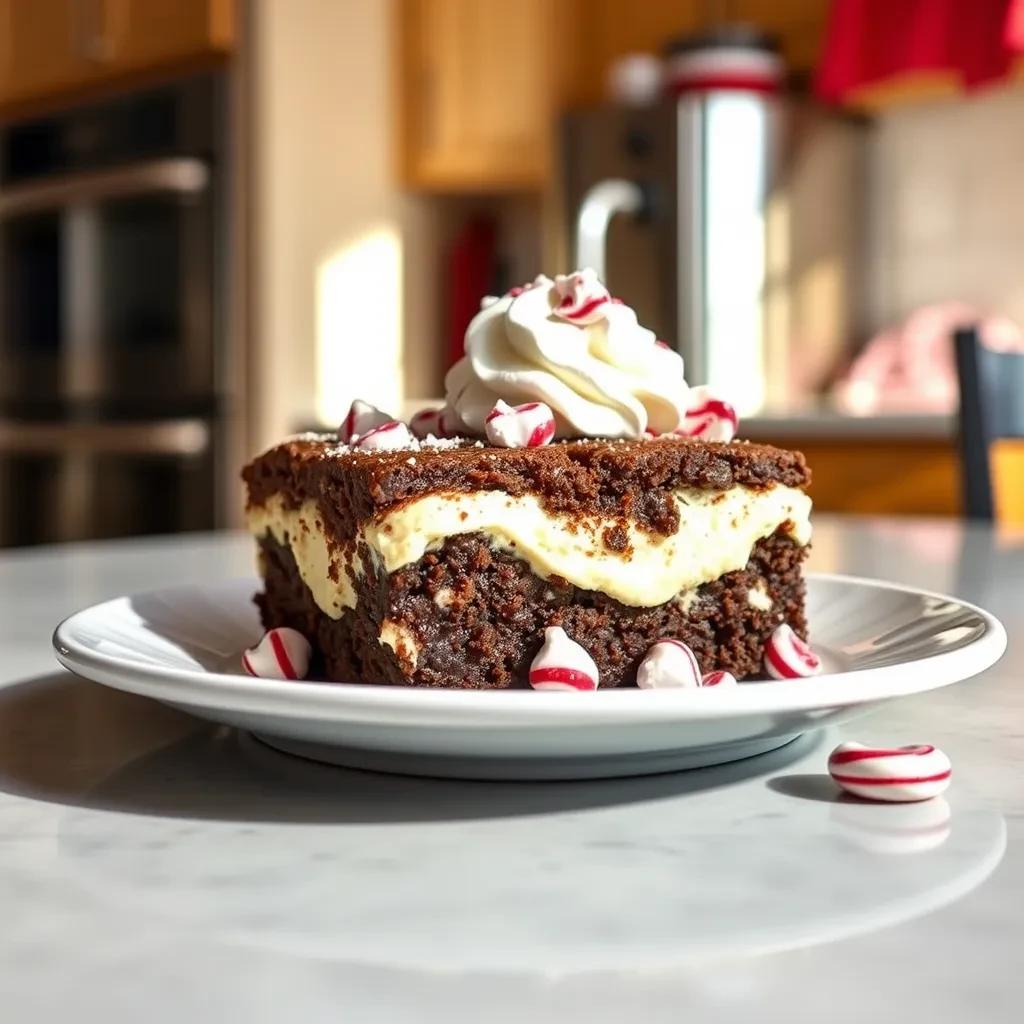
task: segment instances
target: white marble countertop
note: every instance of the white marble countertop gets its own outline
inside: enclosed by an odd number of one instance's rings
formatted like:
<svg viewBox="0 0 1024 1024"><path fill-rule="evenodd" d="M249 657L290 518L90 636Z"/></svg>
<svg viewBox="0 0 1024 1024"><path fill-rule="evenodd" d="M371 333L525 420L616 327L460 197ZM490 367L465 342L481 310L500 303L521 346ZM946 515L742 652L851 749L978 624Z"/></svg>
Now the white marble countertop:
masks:
<svg viewBox="0 0 1024 1024"><path fill-rule="evenodd" d="M531 1021L712 1020L945 1021L1017 1021L1024 992L1024 682L1024 540L942 522L818 519L813 567L881 577L957 594L993 610L1007 625L1011 645L1001 664L973 681L890 705L842 730L845 736L886 743L934 742L951 754L956 772L944 824L939 805L886 808L838 802L821 773L834 734L733 766L647 779L531 785L445 782L373 775L314 765L272 752L245 736L70 676L55 666L48 641L54 623L75 609L116 594L251 572L248 539L226 535L0 553L0 1014L5 1021ZM557 876L564 900L538 902L531 878Z"/></svg>

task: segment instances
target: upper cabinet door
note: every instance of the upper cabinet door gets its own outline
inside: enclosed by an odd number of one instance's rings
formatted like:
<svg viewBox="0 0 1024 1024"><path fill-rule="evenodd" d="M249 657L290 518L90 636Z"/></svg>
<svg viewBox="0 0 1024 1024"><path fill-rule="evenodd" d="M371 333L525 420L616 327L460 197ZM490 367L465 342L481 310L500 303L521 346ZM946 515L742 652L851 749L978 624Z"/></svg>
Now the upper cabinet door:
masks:
<svg viewBox="0 0 1024 1024"><path fill-rule="evenodd" d="M98 14L98 4L71 0L0 0L0 104L8 104L76 87L89 81L94 73L94 63L89 57L90 19Z"/></svg>
<svg viewBox="0 0 1024 1024"><path fill-rule="evenodd" d="M76 91L99 82L230 51L234 36L234 0L0 0L0 108L52 97L73 97Z"/></svg>
<svg viewBox="0 0 1024 1024"><path fill-rule="evenodd" d="M120 72L141 70L232 50L234 35L234 3L230 0L103 0L105 8L105 31L109 46L110 64Z"/></svg>
<svg viewBox="0 0 1024 1024"><path fill-rule="evenodd" d="M625 54L639 52L663 53L667 41L708 27L715 7L704 0L513 0L396 0L398 52L398 138L402 178L413 189L461 192L543 188L549 181L559 114L574 107L604 102L609 68ZM815 64L830 0L737 0L723 7L730 18L759 25L778 36L788 68L806 76Z"/></svg>
<svg viewBox="0 0 1024 1024"><path fill-rule="evenodd" d="M551 0L403 0L397 5L401 115L399 143L403 178L409 186L428 190L491 191L533 188L544 184L550 161L553 104L551 47L552 39Z"/></svg>

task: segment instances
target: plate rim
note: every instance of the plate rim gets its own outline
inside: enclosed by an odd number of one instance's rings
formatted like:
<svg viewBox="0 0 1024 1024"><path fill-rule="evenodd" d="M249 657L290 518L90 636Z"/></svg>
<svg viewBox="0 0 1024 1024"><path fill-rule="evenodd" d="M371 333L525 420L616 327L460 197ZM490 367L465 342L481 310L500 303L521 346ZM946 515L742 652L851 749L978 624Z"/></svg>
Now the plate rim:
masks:
<svg viewBox="0 0 1024 1024"><path fill-rule="evenodd" d="M372 719L383 713L395 725L394 716L412 712L407 724L432 725L430 711L436 712L450 726L453 716L464 715L467 725L482 712L501 707L505 719L490 722L494 726L523 724L516 711L532 717L541 709L551 725L616 722L624 724L676 716L690 720L735 718L758 713L787 713L873 703L937 689L973 677L994 665L1006 650L1007 634L1001 622L986 610L956 597L888 581L836 573L809 572L806 579L862 588L891 591L948 602L977 615L986 626L980 635L963 646L892 665L827 674L804 679L745 684L727 691L690 689L643 691L631 688L601 690L587 694L517 690L466 690L319 681L285 681L140 663L85 647L72 635L81 622L136 597L196 588L204 591L238 588L250 580L255 590L260 583L256 577L232 577L204 583L182 583L101 601L64 618L53 631L52 646L60 665L99 684L162 701L200 707L239 710L293 718ZM878 691L877 681L902 675L910 680ZM168 687L181 689L168 694Z"/></svg>

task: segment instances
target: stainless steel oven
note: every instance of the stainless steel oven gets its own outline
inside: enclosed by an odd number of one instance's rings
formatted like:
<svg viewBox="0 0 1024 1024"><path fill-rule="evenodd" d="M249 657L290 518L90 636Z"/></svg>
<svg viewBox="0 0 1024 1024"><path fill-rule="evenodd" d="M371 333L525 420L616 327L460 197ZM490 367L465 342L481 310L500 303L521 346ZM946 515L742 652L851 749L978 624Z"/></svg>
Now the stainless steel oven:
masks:
<svg viewBox="0 0 1024 1024"><path fill-rule="evenodd" d="M224 195L225 87L220 75L207 75L30 122L7 125L0 132L0 545L7 545L213 527L218 521L225 343Z"/></svg>

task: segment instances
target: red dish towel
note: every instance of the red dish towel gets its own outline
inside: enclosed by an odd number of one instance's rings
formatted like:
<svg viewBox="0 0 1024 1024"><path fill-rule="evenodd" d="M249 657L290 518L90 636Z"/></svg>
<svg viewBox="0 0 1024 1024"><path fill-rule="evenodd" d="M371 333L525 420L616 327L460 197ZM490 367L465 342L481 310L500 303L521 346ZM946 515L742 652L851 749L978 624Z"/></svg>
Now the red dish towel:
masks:
<svg viewBox="0 0 1024 1024"><path fill-rule="evenodd" d="M855 99L861 91L909 75L924 73L944 73L966 90L1005 78L1024 45L1024 0L833 0L824 48L815 83L815 92L825 101L844 102Z"/></svg>

